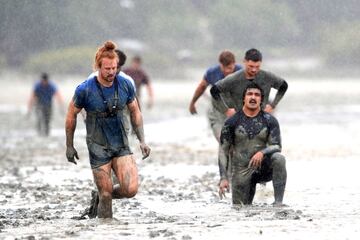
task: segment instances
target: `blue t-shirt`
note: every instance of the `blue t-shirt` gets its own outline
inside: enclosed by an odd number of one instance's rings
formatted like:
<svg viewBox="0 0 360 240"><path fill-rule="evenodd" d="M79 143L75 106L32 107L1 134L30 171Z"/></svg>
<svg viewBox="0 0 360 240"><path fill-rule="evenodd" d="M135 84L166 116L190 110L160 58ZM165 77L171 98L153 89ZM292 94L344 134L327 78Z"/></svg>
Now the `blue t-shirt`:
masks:
<svg viewBox="0 0 360 240"><path fill-rule="evenodd" d="M218 81L224 78L225 77L221 69L219 64L209 68L204 75L204 79L211 85L213 85ZM235 72L242 69L241 65L237 64L235 64L235 67L234 72Z"/></svg>
<svg viewBox="0 0 360 240"><path fill-rule="evenodd" d="M45 84L40 81L35 84L34 89L35 96L37 97L37 103L43 106L50 107L52 103L52 99L54 95L57 91L55 84L49 81L47 84Z"/></svg>
<svg viewBox="0 0 360 240"><path fill-rule="evenodd" d="M100 131L103 136L102 136L110 146L115 147L123 146L124 142L123 125L122 118L117 115L108 117L96 117L95 121L88 120L88 119L92 113L103 113L107 112L108 107L114 106L115 90L115 83L110 87L101 86L101 84L97 84L96 75L80 84L76 89L73 99L74 103L77 108L84 108L88 115L86 122L87 128L87 135L90 136L99 135L92 131ZM135 96L134 88L129 80L117 75L118 99L117 105L121 111L130 103L134 100ZM99 139L93 139L95 142ZM103 102L105 98L106 103Z"/></svg>

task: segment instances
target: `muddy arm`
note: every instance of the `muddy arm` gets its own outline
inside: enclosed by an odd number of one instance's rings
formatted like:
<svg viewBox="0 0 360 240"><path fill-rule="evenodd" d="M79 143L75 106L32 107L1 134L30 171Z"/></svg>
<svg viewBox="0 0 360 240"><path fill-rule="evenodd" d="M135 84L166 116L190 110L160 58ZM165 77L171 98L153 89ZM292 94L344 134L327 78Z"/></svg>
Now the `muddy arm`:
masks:
<svg viewBox="0 0 360 240"><path fill-rule="evenodd" d="M283 82L279 88L274 99L272 103L269 104L273 107L271 108L275 108L285 94L288 88L288 85L286 81L283 81Z"/></svg>
<svg viewBox="0 0 360 240"><path fill-rule="evenodd" d="M221 149L219 152L218 163L219 167L220 177L222 179L228 179L227 173L228 171L230 156L230 150L233 143L234 133L233 127L229 125L225 124L222 129L220 140L220 145Z"/></svg>
<svg viewBox="0 0 360 240"><path fill-rule="evenodd" d="M281 138L280 129L278 121L275 118L271 118L269 124L269 133L267 143L267 147L260 151L265 155L268 155L272 154L276 152L281 152Z"/></svg>
<svg viewBox="0 0 360 240"><path fill-rule="evenodd" d="M66 156L69 162L76 164L77 164L74 158L79 159L78 155L73 143L74 134L76 127L77 114L81 111L81 108L76 108L72 99L69 105L65 123L66 139Z"/></svg>
<svg viewBox="0 0 360 240"><path fill-rule="evenodd" d="M137 137L140 143L144 143L145 141L144 137L143 122L142 114L141 113L138 106L137 101L135 98L132 102L127 105L130 112L131 123Z"/></svg>
<svg viewBox="0 0 360 240"><path fill-rule="evenodd" d="M66 117L65 127L66 135L66 146L69 147L73 147L73 141L74 133L76 128L77 120L77 114L82 110L79 108L75 107L73 100L71 100L70 104L69 102L68 111Z"/></svg>
<svg viewBox="0 0 360 240"><path fill-rule="evenodd" d="M195 105L198 99L202 96L206 89L208 85L208 84L205 79L202 79L196 89L193 95L192 99L190 103L189 110L191 114L196 114L197 112Z"/></svg>
<svg viewBox="0 0 360 240"><path fill-rule="evenodd" d="M143 120L142 115L139 109L138 104L136 99L132 101L127 105L130 112L131 123L137 137L140 143L140 148L142 152L143 156L143 158L146 158L150 153L150 148L146 145L145 141L143 125Z"/></svg>

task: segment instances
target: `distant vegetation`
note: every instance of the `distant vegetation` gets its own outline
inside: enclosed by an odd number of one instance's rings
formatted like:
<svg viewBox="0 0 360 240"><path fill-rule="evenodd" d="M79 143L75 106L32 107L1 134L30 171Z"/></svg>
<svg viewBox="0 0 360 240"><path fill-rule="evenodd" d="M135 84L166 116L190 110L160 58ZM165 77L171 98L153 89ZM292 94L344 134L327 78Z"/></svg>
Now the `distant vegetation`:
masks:
<svg viewBox="0 0 360 240"><path fill-rule="evenodd" d="M111 39L119 43L119 48L123 39L136 39L145 45L142 50L123 47L129 55L140 53L144 55L146 65L154 71L173 72L177 74L181 67L203 65L216 62L218 52L225 48L234 50L240 58L245 50L251 47L257 47L270 55L281 56L288 53L309 56L320 56L329 64L358 65L360 52L360 9L356 0L325 0L303 1L281 0L165 0L89 0L85 1L77 0L46 1L42 0L0 0L0 69L5 67L35 72L46 70L61 73L88 73L91 69L94 54L98 46L106 40Z"/></svg>

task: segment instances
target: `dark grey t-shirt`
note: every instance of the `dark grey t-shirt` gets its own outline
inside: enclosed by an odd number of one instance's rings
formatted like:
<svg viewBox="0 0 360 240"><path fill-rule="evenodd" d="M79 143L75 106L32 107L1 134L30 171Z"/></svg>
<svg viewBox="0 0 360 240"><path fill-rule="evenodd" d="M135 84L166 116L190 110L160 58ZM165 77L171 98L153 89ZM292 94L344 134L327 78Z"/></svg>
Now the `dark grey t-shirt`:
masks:
<svg viewBox="0 0 360 240"><path fill-rule="evenodd" d="M269 102L269 97L271 89L272 88L279 90L282 86L286 85L282 91L278 91L274 100L271 104L275 107L285 93L287 89L287 84L285 80L269 72L262 70L260 70L254 79L250 80L246 79L244 70L241 70L229 75L225 78L217 82L215 86L220 90L222 99L229 108L234 108L238 111L242 110L243 103L242 96L243 98L243 93L247 85L250 81L254 82L262 88L264 92L264 99L262 107L263 109Z"/></svg>

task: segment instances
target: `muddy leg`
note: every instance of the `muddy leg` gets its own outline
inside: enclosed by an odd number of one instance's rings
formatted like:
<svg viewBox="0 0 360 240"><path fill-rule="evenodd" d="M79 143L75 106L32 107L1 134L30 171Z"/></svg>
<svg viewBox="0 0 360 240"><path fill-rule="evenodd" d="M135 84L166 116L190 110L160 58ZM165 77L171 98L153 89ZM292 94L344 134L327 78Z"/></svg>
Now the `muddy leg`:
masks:
<svg viewBox="0 0 360 240"><path fill-rule="evenodd" d="M44 117L42 109L40 106L36 106L36 127L38 135L43 135L43 119Z"/></svg>
<svg viewBox="0 0 360 240"><path fill-rule="evenodd" d="M278 153L274 153L271 157L272 161L272 166L273 172L272 176L274 192L274 196L275 200L274 204L282 204L286 183L287 178L286 163L284 156Z"/></svg>
<svg viewBox="0 0 360 240"><path fill-rule="evenodd" d="M129 198L133 197L137 194L138 188L138 172L137 168L136 163L132 155L122 156L123 157L114 158L112 162L112 167L116 176L118 179L120 184L114 185L112 194L113 198Z"/></svg>
<svg viewBox="0 0 360 240"><path fill-rule="evenodd" d="M232 198L233 204L238 204L251 205L253 196L252 195L255 190L252 188L251 179L251 174L249 174L250 176L244 176L241 174L236 174L238 175L233 175L232 182Z"/></svg>
<svg viewBox="0 0 360 240"><path fill-rule="evenodd" d="M248 200L249 204L252 204L256 191L256 182L251 182L250 185L250 189L249 196Z"/></svg>
<svg viewBox="0 0 360 240"><path fill-rule="evenodd" d="M49 136L50 131L50 127L51 113L52 110L51 107L47 107L43 109L44 113L43 115L44 119L43 121L44 127L44 132L45 136Z"/></svg>
<svg viewBox="0 0 360 240"><path fill-rule="evenodd" d="M93 168L93 172L94 180L97 186L99 194L99 204L97 209L97 213L99 218L112 218L112 194L113 188L111 178L111 162L107 164L94 169Z"/></svg>

